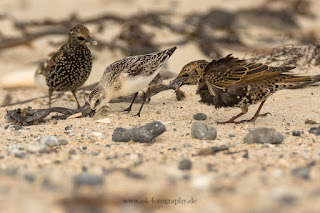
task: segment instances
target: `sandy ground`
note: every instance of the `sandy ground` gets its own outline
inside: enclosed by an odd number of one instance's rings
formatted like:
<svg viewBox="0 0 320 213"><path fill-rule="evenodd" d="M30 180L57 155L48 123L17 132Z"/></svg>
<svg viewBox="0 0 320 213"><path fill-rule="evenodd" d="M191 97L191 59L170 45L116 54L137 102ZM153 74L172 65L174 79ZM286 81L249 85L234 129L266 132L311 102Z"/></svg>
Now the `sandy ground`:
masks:
<svg viewBox="0 0 320 213"><path fill-rule="evenodd" d="M109 111L90 118L80 118L64 120L48 120L44 123L15 130L4 118L7 110L32 106L32 108L46 108L47 99L38 99L27 104L0 108L0 158L0 208L6 212L94 212L104 212L108 210L115 212L307 212L320 212L320 137L309 133L310 128L320 126L305 124L307 118L320 122L319 102L320 98L319 88L313 87L304 89L280 91L269 98L262 111L272 114L253 123L218 125L215 121L223 121L240 112L240 109L215 109L209 106L199 104L195 86L185 86L181 89L186 92L187 99L177 102L173 91L166 91L153 97L143 110L140 118L133 116L138 111L138 105L134 105L133 110L130 114L120 112L127 107L128 103L112 104ZM110 11L124 15L145 11L170 8L180 16L192 12L206 11L212 7L221 7L232 10L259 5L261 1L247 1L229 0L225 2L200 0L195 2L179 0L171 1L126 0L56 1L18 0L12 1L2 0L0 4L0 13L7 13L19 19L40 19L44 17L63 18L76 11L84 17ZM65 38L59 36L51 36L32 41L32 48L23 46L0 51L0 65L1 75L22 71L33 73L36 67L36 63L57 47L49 46L47 40L60 41ZM115 127L129 128L143 125L153 121L162 121L168 130L149 144L137 143L117 143L110 140ZM34 143L41 137L46 135L54 135L59 139L66 139L69 144L60 146L48 154L34 154L28 153L21 159L10 152L11 147L24 146ZM243 141L245 134L257 127L272 127L285 136L283 143L278 145L266 144L247 145ZM193 60L206 58L192 42L179 47L167 64L168 69L178 73L183 65ZM203 122L216 128L218 135L216 140L201 140L191 139L190 132L194 113L204 112L209 118ZM95 82L100 78L105 67L114 61L123 57L120 52L94 51L95 59L92 73L87 83ZM13 98L13 102L44 95L35 88L20 88L8 90L0 87L0 103L4 101L5 95L10 94ZM93 186L77 186L75 177L84 171L94 177L100 177L104 182ZM193 204L128 204L123 202L127 199L146 200L174 201L183 199L187 201L192 200ZM195 156L201 148L226 144L233 155L223 152L207 156ZM56 106L74 108L76 104L68 93L59 100L52 103ZM319 25L319 16L312 22L303 18L298 20L306 30ZM179 162L186 158L191 160L192 166L191 170L178 170ZM9 22L4 21L1 30L8 35L16 33ZM293 173L295 168L305 168L309 171L307 179ZM156 39L175 40L168 31L160 31ZM296 69L296 73L319 74L319 68L311 68L307 70ZM60 204L74 198L73 211ZM258 106L249 107L249 113L243 118L250 118ZM111 124L97 123L96 121L103 118L110 118ZM242 57L248 52L234 51L235 55ZM292 131L301 131L302 135L298 137L292 136ZM110 25L110 34L119 30L114 26ZM76 209L85 203L91 211L84 209ZM314 10L320 7L320 2L314 1ZM243 157L243 150L248 150L248 158ZM108 39L106 34L96 36ZM224 53L234 52L223 48ZM81 201L80 197L93 200ZM113 172L106 172L113 168L118 168ZM121 172L127 168L131 173ZM96 29L91 28L93 35ZM66 130L67 125L72 129Z"/></svg>

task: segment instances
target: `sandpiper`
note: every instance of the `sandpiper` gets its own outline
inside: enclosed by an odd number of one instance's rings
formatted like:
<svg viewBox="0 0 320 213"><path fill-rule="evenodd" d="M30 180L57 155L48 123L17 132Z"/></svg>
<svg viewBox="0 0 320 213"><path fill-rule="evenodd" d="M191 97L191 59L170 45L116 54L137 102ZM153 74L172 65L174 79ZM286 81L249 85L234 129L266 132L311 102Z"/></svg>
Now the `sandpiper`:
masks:
<svg viewBox="0 0 320 213"><path fill-rule="evenodd" d="M308 82L312 82L313 78L310 76L300 76L290 73L290 70L296 68L291 66L274 67L261 63L250 63L244 60L240 60L231 56L231 54L226 57L219 60L214 60L206 66L196 67L198 75L191 75L193 69L184 68L176 79L171 82L179 87L185 84L197 84L197 94L199 94L201 98L200 103L203 103L215 106L215 108L227 107L240 107L242 112L227 121L217 123L232 123L253 122L260 116L265 116L269 113L259 114L262 107L268 97L272 94L279 90L296 86ZM255 115L251 119L238 122L234 121L238 118L248 112L248 106L260 102L261 103ZM194 66L194 62L190 64Z"/></svg>
<svg viewBox="0 0 320 213"><path fill-rule="evenodd" d="M113 99L134 94L134 97L129 107L125 111L130 112L135 99L137 96L139 91L143 91L144 96L143 101L139 110L136 116L140 116L141 111L147 97L146 96L145 91L150 82L152 81L159 72L160 69L173 53L177 49L174 47L163 51L135 56L131 56L117 61L111 64L105 71L102 78L97 86L93 90L90 94L88 101L90 105L92 110L98 111L100 109Z"/></svg>
<svg viewBox="0 0 320 213"><path fill-rule="evenodd" d="M66 44L63 45L58 51L54 53L48 61L45 61L40 64L38 69L36 73L36 82L39 82L41 85L41 78L45 77L46 83L48 87L49 103L49 107L51 107L51 98L53 91L66 91L70 90L73 94L77 103L78 109L80 106L75 93L78 88L83 85L88 78L90 74L92 66L92 56L90 51L86 45L86 42L89 42L95 45L98 43L93 39L88 29L84 25L78 24L71 29L69 33L69 38Z"/></svg>

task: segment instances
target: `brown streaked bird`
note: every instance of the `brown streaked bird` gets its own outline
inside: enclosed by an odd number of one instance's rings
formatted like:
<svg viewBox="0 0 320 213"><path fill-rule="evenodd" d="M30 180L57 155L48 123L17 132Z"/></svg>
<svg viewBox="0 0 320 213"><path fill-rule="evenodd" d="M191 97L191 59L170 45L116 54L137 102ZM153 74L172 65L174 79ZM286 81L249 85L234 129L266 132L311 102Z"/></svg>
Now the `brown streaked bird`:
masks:
<svg viewBox="0 0 320 213"><path fill-rule="evenodd" d="M199 94L201 98L200 103L203 103L215 106L215 108L228 107L241 107L242 112L227 121L217 123L233 123L252 122L261 116L265 116L269 113L260 114L260 110L268 97L277 91L283 89L289 89L298 85L313 81L312 76L300 76L290 73L290 70L296 68L291 66L275 67L260 63L252 63L232 57L231 54L226 57L218 60L214 60L205 67L207 68L199 68L200 74L198 82L197 94ZM254 116L250 119L237 122L235 120L248 112L248 106L260 102L261 103ZM186 82L191 82L183 78L177 78L171 83L181 86ZM183 76L186 74L180 73L179 76Z"/></svg>
<svg viewBox="0 0 320 213"><path fill-rule="evenodd" d="M98 43L93 39L88 29L84 25L78 24L71 29L69 33L69 38L66 44L65 44L54 54L52 56L48 62L43 64L40 68L42 67L48 89L49 101L49 107L51 107L51 98L53 91L71 91L74 96L77 103L78 109L80 106L75 93L78 88L83 85L88 78L91 72L92 64L92 56L90 51L86 45L87 41L95 45ZM37 71L40 76L41 72Z"/></svg>

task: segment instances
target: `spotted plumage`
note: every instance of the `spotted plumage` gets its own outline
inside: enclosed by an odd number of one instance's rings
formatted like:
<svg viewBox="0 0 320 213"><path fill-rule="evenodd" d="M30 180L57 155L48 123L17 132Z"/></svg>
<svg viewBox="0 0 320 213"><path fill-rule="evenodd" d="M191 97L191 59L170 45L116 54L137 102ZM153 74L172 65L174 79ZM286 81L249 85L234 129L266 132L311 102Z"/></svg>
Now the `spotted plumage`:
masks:
<svg viewBox="0 0 320 213"><path fill-rule="evenodd" d="M111 64L106 70L103 75L103 76L98 85L91 93L88 101L92 109L93 110L97 111L104 106L111 100L121 96L127 96L132 94L136 94L135 95L131 104L128 109L124 110L130 112L135 99L139 91L144 91L152 80L153 80L158 73L160 69L173 53L176 49L176 47L171 48L161 52L151 53L143 55L133 56L128 57L117 61ZM146 99L144 92L144 100L137 115L140 116L140 112Z"/></svg>
<svg viewBox="0 0 320 213"><path fill-rule="evenodd" d="M292 87L307 82L313 82L312 77L308 76L298 76L289 72L296 67L285 66L283 67L274 67L259 63L248 63L247 61L237 59L228 54L228 56L219 60L214 60L205 67L199 68L198 84L197 93L201 98L200 102L206 104L215 106L215 108L228 107L239 107L243 110L240 114L233 117L229 120L221 123L239 123L234 121L236 119L244 114L248 111L248 106L260 102L262 102L258 110L253 118L245 121L255 121L257 117L267 115L259 113L266 99L272 94L279 90ZM177 78L173 82L182 86L187 79ZM187 75L180 72L179 76Z"/></svg>
<svg viewBox="0 0 320 213"><path fill-rule="evenodd" d="M86 45L86 41L95 44L97 42L93 40L89 31L85 26L80 24L75 26L70 30L69 34L69 38L66 44L65 44L54 54L46 64L43 64L44 68L44 72L46 83L49 88L49 106L51 106L51 98L53 91L71 91L76 99L78 107L81 107L76 97L75 93L78 88L83 85L88 78L90 74L92 66L92 56L90 51Z"/></svg>

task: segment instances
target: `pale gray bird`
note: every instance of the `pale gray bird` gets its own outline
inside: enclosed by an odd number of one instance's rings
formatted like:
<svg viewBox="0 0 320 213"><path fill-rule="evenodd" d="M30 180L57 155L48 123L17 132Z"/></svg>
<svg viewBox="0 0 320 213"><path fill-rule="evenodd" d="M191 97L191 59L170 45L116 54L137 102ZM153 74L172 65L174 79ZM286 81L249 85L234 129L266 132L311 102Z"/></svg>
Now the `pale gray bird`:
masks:
<svg viewBox="0 0 320 213"><path fill-rule="evenodd" d="M143 102L136 116L140 116L141 111L147 97L146 96L145 91L150 82L152 81L159 72L160 69L173 53L177 49L174 47L163 51L135 56L131 56L117 61L111 64L105 71L102 78L97 86L93 90L90 94L88 101L92 110L96 111L96 112L104 106L108 104L108 102L118 97L122 97L130 95L135 94L131 104L125 111L130 112L135 99L137 97L139 90L144 92Z"/></svg>

